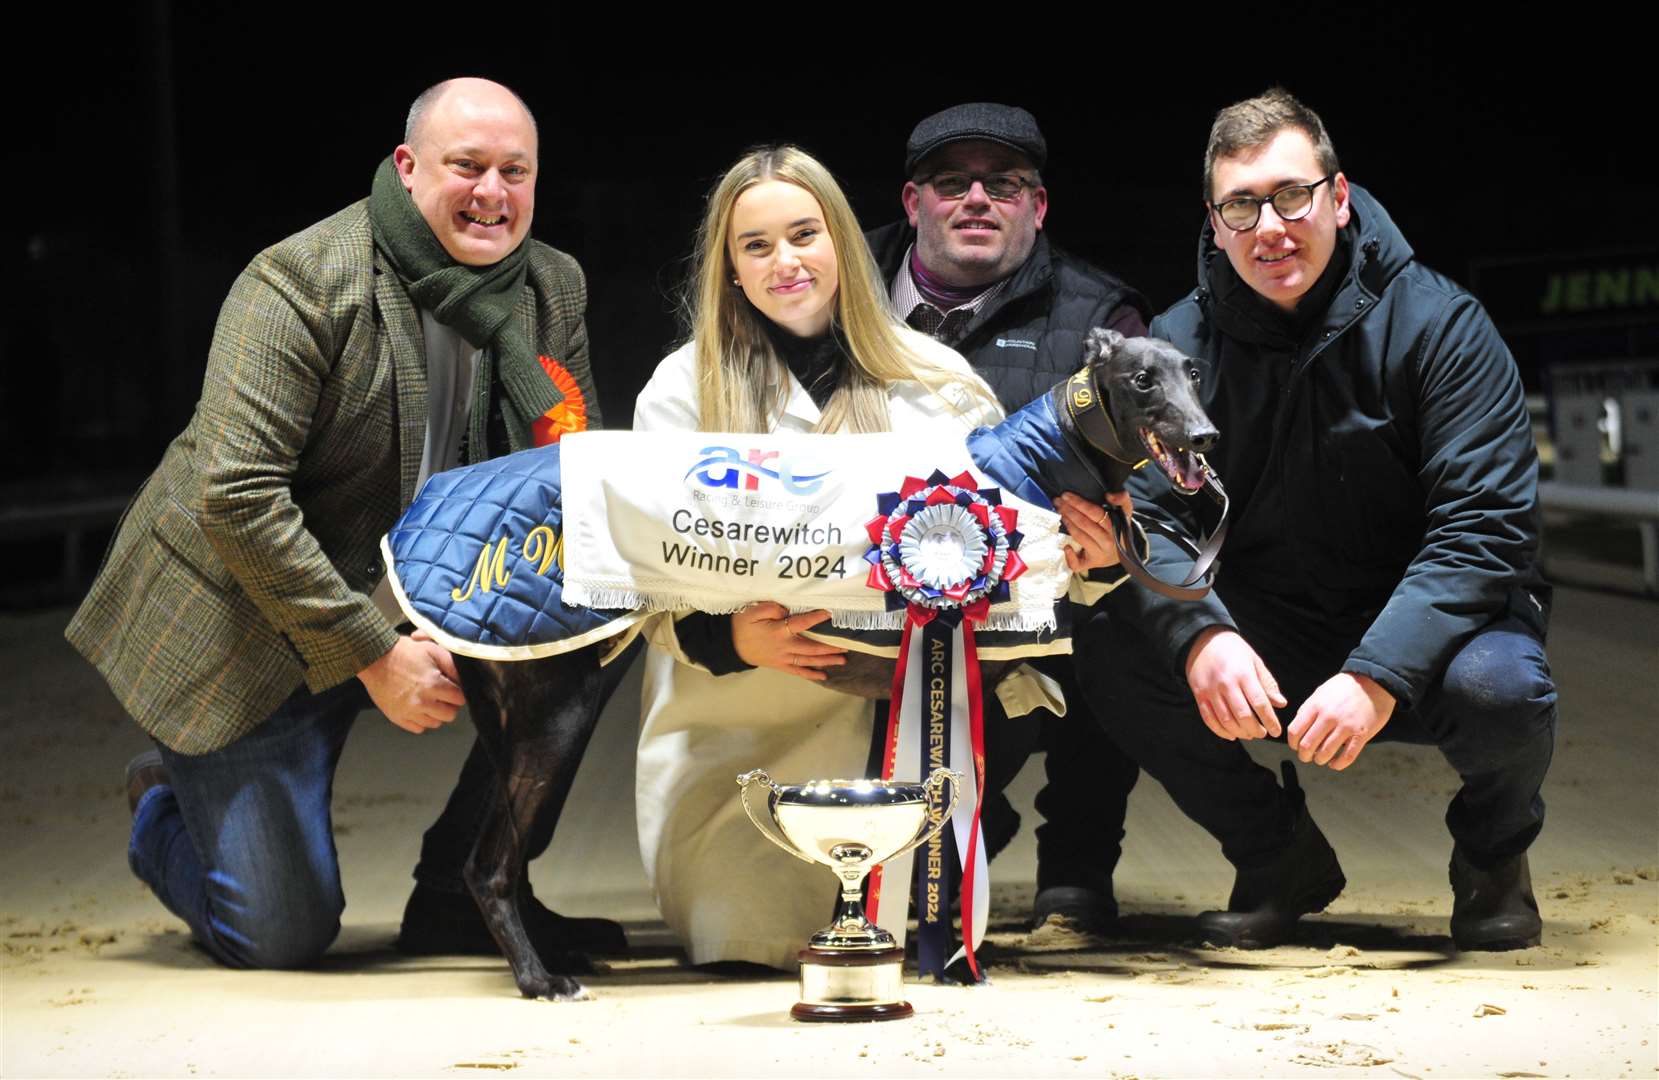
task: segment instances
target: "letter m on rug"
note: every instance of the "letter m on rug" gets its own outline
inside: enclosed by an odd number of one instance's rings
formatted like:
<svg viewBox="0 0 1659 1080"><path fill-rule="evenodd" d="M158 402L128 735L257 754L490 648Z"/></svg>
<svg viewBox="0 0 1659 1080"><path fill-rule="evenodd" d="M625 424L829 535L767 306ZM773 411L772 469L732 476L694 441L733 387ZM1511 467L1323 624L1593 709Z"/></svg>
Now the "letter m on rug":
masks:
<svg viewBox="0 0 1659 1080"><path fill-rule="evenodd" d="M475 591L488 594L491 590L504 588L509 581L511 572L507 569L505 559L510 540L506 535L493 544L487 540L481 549L475 566L464 591L458 587L451 589L451 599L456 602L467 601Z"/></svg>

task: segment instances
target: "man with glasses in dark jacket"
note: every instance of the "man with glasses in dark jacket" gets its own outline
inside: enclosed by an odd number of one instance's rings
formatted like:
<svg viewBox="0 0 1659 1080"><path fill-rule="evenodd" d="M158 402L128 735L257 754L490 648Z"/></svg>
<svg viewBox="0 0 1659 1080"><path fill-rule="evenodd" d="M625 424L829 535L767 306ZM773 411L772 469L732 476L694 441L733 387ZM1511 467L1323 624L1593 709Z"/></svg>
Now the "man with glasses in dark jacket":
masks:
<svg viewBox="0 0 1659 1080"><path fill-rule="evenodd" d="M1047 391L1081 366L1084 337L1094 327L1109 327L1129 336L1143 335L1149 309L1143 297L1118 278L1053 246L1042 229L1049 199L1039 171L1047 162L1047 143L1029 111L1006 105L979 103L952 107L918 122L907 143L902 199L907 219L868 234L900 318L958 350L990 384L1010 413ZM1037 829L1039 867L1033 924L1059 917L1083 928L1103 929L1117 917L1110 879L1118 858L1126 800L1139 769L1103 736L1077 689L1069 657L1054 657L1034 665L1056 684L1045 693L1029 674L1008 681L985 701L987 792L982 818L988 854L994 857L1019 828L1019 817L1002 792L1041 740L1049 782L1035 804L1048 821ZM1008 719L1057 694L1066 700L1064 719L1046 707ZM1094 571L1104 581L1121 581L1121 570Z"/></svg>
<svg viewBox="0 0 1659 1080"><path fill-rule="evenodd" d="M1536 451L1516 365L1478 301L1421 263L1379 202L1344 176L1320 117L1280 88L1220 111L1209 136L1197 290L1153 321L1151 331L1207 363L1202 400L1223 436L1209 460L1226 482L1233 506L1224 570L1208 600L1181 604L1140 589L1118 589L1105 602L1113 618L1090 626L1082 655L1112 657L1110 665L1081 669L1101 720L1186 813L1217 838L1237 874L1228 909L1199 916L1206 940L1241 947L1269 946L1289 938L1300 915L1322 910L1346 884L1335 854L1309 815L1289 761L1282 789L1240 744L1282 734L1302 762L1344 771L1374 739L1436 744L1463 780L1445 816L1451 834L1452 938L1462 950L1536 946L1542 930L1525 854L1544 822L1540 787L1553 753L1557 702L1543 650L1550 594L1537 569ZM1137 511L1180 522L1191 534L1214 527L1214 507L1177 497L1152 469L1130 482ZM1172 546L1154 542L1153 570L1167 577L1182 560Z"/></svg>

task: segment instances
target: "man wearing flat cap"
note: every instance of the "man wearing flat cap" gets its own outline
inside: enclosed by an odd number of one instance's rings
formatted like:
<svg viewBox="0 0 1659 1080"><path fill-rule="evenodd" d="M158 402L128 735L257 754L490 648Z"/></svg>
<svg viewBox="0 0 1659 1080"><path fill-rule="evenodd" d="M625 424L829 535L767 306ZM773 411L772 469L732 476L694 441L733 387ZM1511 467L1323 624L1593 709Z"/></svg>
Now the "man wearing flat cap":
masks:
<svg viewBox="0 0 1659 1080"><path fill-rule="evenodd" d="M1143 296L1115 276L1059 249L1043 230L1049 197L1039 172L1047 163L1047 145L1034 117L1024 109L990 102L954 105L919 122L907 141L902 201L907 219L868 234L900 318L958 350L993 387L1005 409L1014 412L1079 368L1085 336L1091 328L1108 327L1128 336L1144 335L1149 309ZM1047 754L1048 786L1038 795L1037 810L1048 819L1037 831L1039 865L1034 920L1039 927L1056 915L1097 928L1116 918L1110 878L1117 860L1125 802L1139 772L1089 718L1068 657L1053 657L1035 664L1061 691L1033 693L1043 682L1029 677L1008 679L986 701L986 798L983 819L988 854L994 856L1015 835L1020 819L1001 792L1040 741ZM1116 567L1095 574L1122 579ZM1069 714L1059 718L1049 703Z"/></svg>

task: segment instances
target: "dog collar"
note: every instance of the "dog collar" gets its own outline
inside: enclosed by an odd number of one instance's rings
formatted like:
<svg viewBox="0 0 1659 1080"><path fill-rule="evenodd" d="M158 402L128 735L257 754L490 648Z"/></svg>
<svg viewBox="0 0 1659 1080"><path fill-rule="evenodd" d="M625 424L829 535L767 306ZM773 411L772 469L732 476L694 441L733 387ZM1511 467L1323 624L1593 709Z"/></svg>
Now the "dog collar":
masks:
<svg viewBox="0 0 1659 1080"><path fill-rule="evenodd" d="M1125 452L1124 445L1103 403L1104 396L1099 389L1093 365L1086 364L1064 382L1061 394L1068 415L1074 427L1094 449L1111 459L1134 469L1143 468L1150 460L1143 456L1136 460Z"/></svg>

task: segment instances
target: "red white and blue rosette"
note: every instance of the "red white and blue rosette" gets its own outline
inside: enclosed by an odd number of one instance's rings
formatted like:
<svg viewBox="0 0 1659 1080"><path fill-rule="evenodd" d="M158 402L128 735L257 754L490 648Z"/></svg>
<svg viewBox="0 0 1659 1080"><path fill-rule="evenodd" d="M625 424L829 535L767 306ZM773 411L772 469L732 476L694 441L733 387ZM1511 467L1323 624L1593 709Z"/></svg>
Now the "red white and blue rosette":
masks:
<svg viewBox="0 0 1659 1080"><path fill-rule="evenodd" d="M989 893L983 840L979 824L984 778L982 692L972 626L986 619L991 604L1010 599L1010 583L1025 571L1015 508L1003 505L999 488L981 487L969 471L951 477L936 469L927 479L908 477L898 491L877 495L878 515L866 524L870 540L868 586L884 591L888 609L906 611L889 712L882 777L891 780L900 760L913 761L920 775L972 756L971 790L959 799L955 819L917 865L918 958L921 974L941 977L957 956L964 957L973 981L982 980L974 950L984 937ZM950 897L955 883L947 868L961 866L962 947L946 957L951 934ZM883 867L872 876L868 909L878 918ZM892 861L897 875L910 857ZM888 921L903 928L903 916Z"/></svg>
<svg viewBox="0 0 1659 1080"><path fill-rule="evenodd" d="M864 559L872 565L866 583L886 593L888 610L912 607L983 621L989 604L1009 599L1009 584L1027 568L1018 553L1017 510L1002 504L999 488L980 489L968 471L951 478L937 470L925 480L910 476L898 491L877 495L879 515L865 525L872 544Z"/></svg>

